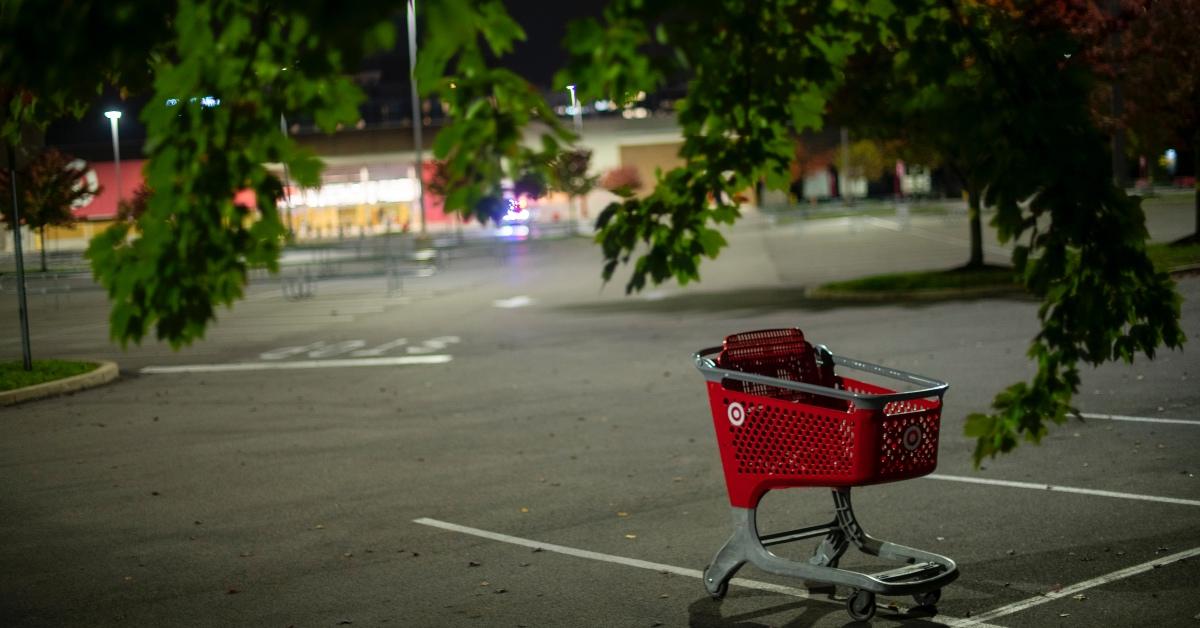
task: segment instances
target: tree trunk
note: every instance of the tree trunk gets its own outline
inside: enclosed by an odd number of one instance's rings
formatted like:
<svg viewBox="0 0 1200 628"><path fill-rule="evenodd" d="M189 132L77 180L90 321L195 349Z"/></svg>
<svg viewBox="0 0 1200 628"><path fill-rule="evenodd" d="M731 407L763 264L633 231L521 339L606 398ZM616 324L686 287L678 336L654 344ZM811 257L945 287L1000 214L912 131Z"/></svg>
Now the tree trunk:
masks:
<svg viewBox="0 0 1200 628"><path fill-rule="evenodd" d="M970 256L967 267L980 267L984 264L982 243L981 204L981 194L976 186L968 184L968 209L970 240Z"/></svg>
<svg viewBox="0 0 1200 628"><path fill-rule="evenodd" d="M41 272L45 274L48 270L47 264L46 241L46 228L44 225L39 229L41 248Z"/></svg>
<svg viewBox="0 0 1200 628"><path fill-rule="evenodd" d="M1194 155L1193 159L1194 191L1195 221L1195 231L1192 238L1195 243L1200 243L1200 132L1197 132L1196 136L1193 141L1193 149Z"/></svg>

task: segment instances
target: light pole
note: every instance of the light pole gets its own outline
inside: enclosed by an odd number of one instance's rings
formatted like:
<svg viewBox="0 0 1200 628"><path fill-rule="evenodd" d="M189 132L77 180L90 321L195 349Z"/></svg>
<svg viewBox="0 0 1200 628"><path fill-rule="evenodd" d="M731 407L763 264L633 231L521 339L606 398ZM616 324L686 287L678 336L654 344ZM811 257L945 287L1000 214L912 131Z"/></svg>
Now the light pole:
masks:
<svg viewBox="0 0 1200 628"><path fill-rule="evenodd" d="M293 203L290 191L290 175L289 168L286 161L283 162L284 182L284 196L286 211L287 234L288 242L293 243L295 239L295 233L293 223ZM280 124L281 132L286 139L289 135L285 115L281 113L280 118Z"/></svg>
<svg viewBox="0 0 1200 628"><path fill-rule="evenodd" d="M407 0L408 37L410 60L410 75L412 98L412 106L414 145L416 157L416 177L420 223L420 232L423 236L426 232L426 218L424 196L423 172L422 137L422 113L420 109L420 100L415 72L417 48L416 39L416 19L415 0Z"/></svg>
<svg viewBox="0 0 1200 628"><path fill-rule="evenodd" d="M568 90L570 91L575 132L582 142L582 126L581 109L578 101L576 97L576 85L572 84L567 86ZM586 195L579 197L579 203L580 211L586 218L587 210ZM572 216L571 225L572 232L578 229L577 219Z"/></svg>
<svg viewBox="0 0 1200 628"><path fill-rule="evenodd" d="M29 329L29 318L25 280L22 244L22 233L19 208L17 166L16 168L16 157L12 144L6 144L6 153L8 164L10 186L12 195L14 248L16 268L20 333L22 345L22 359L24 371L32 371L31 343Z"/></svg>
<svg viewBox="0 0 1200 628"><path fill-rule="evenodd" d="M122 112L118 110L110 110L103 113L110 120L114 159L116 194L116 204L119 212L119 204L122 198L120 166L119 138L118 129L118 122L122 115Z"/></svg>
<svg viewBox="0 0 1200 628"><path fill-rule="evenodd" d="M581 113L576 96L576 85L572 84L566 87L570 91L573 115L574 126L577 134L581 134L582 124Z"/></svg>

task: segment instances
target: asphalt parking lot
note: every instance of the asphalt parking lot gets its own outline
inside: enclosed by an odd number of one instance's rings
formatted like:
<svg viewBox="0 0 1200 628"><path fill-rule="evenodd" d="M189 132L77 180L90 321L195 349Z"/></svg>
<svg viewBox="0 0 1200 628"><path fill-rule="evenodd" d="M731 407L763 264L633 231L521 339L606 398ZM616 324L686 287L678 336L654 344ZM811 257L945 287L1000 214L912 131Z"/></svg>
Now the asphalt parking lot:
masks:
<svg viewBox="0 0 1200 628"><path fill-rule="evenodd" d="M79 289L63 300L33 299L34 354L116 359L123 377L106 387L0 410L3 424L0 613L13 626L845 626L844 600L806 591L803 583L744 567L723 602L709 599L698 575L730 533L730 513L703 382L690 354L736 331L796 325L837 353L949 381L937 472L929 477L854 489L857 518L871 535L951 556L962 570L932 615L906 599L881 598L874 626L1194 626L1200 619L1200 421L1199 364L1193 346L1132 364L1086 369L1077 405L1091 418L1058 427L1042 442L972 469L963 417L987 407L995 391L1032 373L1023 354L1035 332L1037 303L1017 297L924 303L835 304L804 299L801 286L872 272L950 266L965 260L965 227L960 216L810 222L780 227L755 216L730 234L731 247L690 287L665 286L630 298L599 282L599 252L584 239L512 242L389 292L385 277L322 280L311 298L287 301L276 281L258 281L201 343L177 353L155 342L123 351L108 342L103 293ZM834 512L827 490L774 490L759 509L763 533L823 522ZM1183 277L1183 326L1193 343L1200 335L1200 277ZM1151 214L1153 235L1165 240L1190 226L1187 208ZM4 355L20 355L15 336L0 340ZM1004 246L990 242L989 261L1004 260ZM841 566L869 569L851 550ZM779 550L799 560L808 546Z"/></svg>

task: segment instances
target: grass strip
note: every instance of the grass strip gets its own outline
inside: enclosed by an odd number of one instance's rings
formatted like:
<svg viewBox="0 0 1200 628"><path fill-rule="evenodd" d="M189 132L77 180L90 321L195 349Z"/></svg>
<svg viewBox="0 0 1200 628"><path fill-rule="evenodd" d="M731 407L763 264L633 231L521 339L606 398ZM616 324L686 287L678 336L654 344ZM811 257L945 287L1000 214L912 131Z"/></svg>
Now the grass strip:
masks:
<svg viewBox="0 0 1200 628"><path fill-rule="evenodd" d="M98 367L98 363L79 361L53 360L34 360L32 364L33 369L29 371L24 370L22 360L0 362L0 391L12 390L22 388L86 373Z"/></svg>
<svg viewBox="0 0 1200 628"><path fill-rule="evenodd" d="M993 287L1019 287L1013 269L1006 267L989 265L973 268L960 267L947 270L882 274L847 281L835 282L823 285L822 290L838 292L907 292L927 290L950 290L973 289Z"/></svg>
<svg viewBox="0 0 1200 628"><path fill-rule="evenodd" d="M871 293L908 293L916 291L953 290L1020 287L1019 281L1010 267L988 265L976 268L959 267L947 270L881 274L845 281L829 283L821 286L820 290L828 292ZM1200 243L1157 243L1148 245L1147 252L1155 266L1161 271L1200 264Z"/></svg>
<svg viewBox="0 0 1200 628"><path fill-rule="evenodd" d="M1155 243L1147 246L1147 253L1157 269L1161 271L1166 271L1176 268L1193 265L1200 264L1200 242L1188 242L1186 243Z"/></svg>

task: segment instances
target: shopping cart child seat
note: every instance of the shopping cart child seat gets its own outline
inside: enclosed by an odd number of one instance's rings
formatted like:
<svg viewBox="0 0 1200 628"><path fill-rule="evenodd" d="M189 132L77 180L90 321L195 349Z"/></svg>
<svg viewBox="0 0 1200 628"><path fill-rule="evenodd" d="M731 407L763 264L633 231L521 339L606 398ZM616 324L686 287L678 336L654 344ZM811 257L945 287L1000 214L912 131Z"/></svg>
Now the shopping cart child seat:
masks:
<svg viewBox="0 0 1200 628"><path fill-rule="evenodd" d="M824 345L811 345L798 328L748 331L727 337L721 347L702 349L693 358L705 378L734 524L734 532L704 572L705 587L714 598L722 599L735 572L747 562L765 571L826 585L841 585L851 588L846 607L852 618L866 620L875 614L875 595L912 596L919 605L931 607L939 600L941 588L959 575L954 561L944 556L872 538L863 531L854 514L850 498L851 487L915 478L932 472L936 466L942 397L949 385L933 379L832 354ZM836 515L832 522L761 537L757 530L756 509L763 496L771 489L810 486L831 487ZM851 543L863 553L902 563L899 567L872 575L838 568L838 562ZM807 563L790 560L771 553L766 547L816 537L824 537ZM849 377L848 369L904 383L911 389L898 391Z"/></svg>

